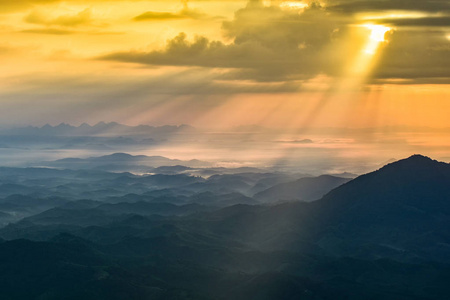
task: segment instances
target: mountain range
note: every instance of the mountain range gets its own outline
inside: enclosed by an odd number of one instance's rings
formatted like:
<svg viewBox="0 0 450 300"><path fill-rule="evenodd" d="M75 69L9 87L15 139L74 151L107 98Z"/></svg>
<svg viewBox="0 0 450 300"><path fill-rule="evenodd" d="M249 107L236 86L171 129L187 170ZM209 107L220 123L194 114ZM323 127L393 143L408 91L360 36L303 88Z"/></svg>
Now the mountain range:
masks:
<svg viewBox="0 0 450 300"><path fill-rule="evenodd" d="M75 126L64 123L54 126L47 124L41 127L32 126L12 128L7 128L0 130L0 135L22 135L31 136L35 135L52 136L110 136L127 135L162 135L173 134L179 132L191 132L195 130L194 128L188 125L170 126L171 125L159 126L151 126L147 125L131 126L125 125L115 122L104 123L106 122L100 122L92 126L86 123L84 123L79 126Z"/></svg>
<svg viewBox="0 0 450 300"><path fill-rule="evenodd" d="M54 167L64 169L72 169L76 170L83 169L98 169L108 171L145 170L151 172L153 167L173 167L177 166L182 167L197 167L195 168L203 167L203 168L212 166L212 164L208 162L192 159L194 160L184 161L176 159L171 159L161 156L132 155L125 153L113 153L113 154L96 157L91 157L82 159L80 158L65 158L54 161L42 162L38 163L38 165L48 167ZM187 171L185 169L180 171Z"/></svg>
<svg viewBox="0 0 450 300"><path fill-rule="evenodd" d="M262 176L257 174L233 177L218 175L207 180L212 189L209 193L183 197L201 200L202 204L151 204L146 201L133 201L134 197L126 197L130 202L126 203L117 198L115 204L86 200L66 202L60 206L34 215L0 229L0 269L0 296L5 299L193 299L425 299L446 299L450 292L450 165L419 155L388 164L378 170L351 180L317 176L313 182L331 181L338 186L313 202L291 201L280 203L273 199L269 204L251 203L252 198L230 194L231 199L241 199L242 203L216 207L207 205L219 197L217 186L235 184L234 188L246 188L265 178L249 180L253 176ZM293 189L297 193L305 183L312 179L301 178L285 183L275 183L261 194L269 197L279 191ZM193 185L204 187L203 182L197 182Z"/></svg>

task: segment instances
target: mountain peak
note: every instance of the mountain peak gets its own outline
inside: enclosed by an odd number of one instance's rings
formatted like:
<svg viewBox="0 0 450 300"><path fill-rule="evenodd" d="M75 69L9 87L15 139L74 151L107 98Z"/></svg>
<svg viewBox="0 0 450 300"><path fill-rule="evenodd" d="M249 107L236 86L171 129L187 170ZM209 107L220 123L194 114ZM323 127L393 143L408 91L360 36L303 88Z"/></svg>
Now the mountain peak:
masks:
<svg viewBox="0 0 450 300"><path fill-rule="evenodd" d="M419 154L415 154L405 159L407 161L429 161L427 162L435 161L433 160L429 157Z"/></svg>
<svg viewBox="0 0 450 300"><path fill-rule="evenodd" d="M103 121L101 121L99 122L92 127L102 127L108 125Z"/></svg>
<svg viewBox="0 0 450 300"><path fill-rule="evenodd" d="M414 154L408 158L396 161L388 164L381 168L380 171L387 170L398 170L425 171L430 169L439 168L443 166L448 164L434 160L426 156L418 154Z"/></svg>
<svg viewBox="0 0 450 300"><path fill-rule="evenodd" d="M85 122L81 124L78 128L91 128L91 126Z"/></svg>
<svg viewBox="0 0 450 300"><path fill-rule="evenodd" d="M388 164L388 165L392 164L405 163L411 164L424 163L428 163L437 162L429 157L419 154L415 154L411 156L410 157L393 162Z"/></svg>
<svg viewBox="0 0 450 300"><path fill-rule="evenodd" d="M133 155L126 153L122 153L118 152L120 153L114 153L109 155L101 156L104 158L130 158L134 157Z"/></svg>

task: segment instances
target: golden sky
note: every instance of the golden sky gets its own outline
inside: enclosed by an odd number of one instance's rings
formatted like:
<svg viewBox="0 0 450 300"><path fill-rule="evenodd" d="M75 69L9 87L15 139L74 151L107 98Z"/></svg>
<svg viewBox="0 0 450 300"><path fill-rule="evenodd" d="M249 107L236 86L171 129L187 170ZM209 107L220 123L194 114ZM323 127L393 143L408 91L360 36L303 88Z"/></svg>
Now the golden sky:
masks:
<svg viewBox="0 0 450 300"><path fill-rule="evenodd" d="M39 125L65 122L77 125L84 122L115 121L131 125L142 124L160 125L184 123L206 128L222 128L254 124L269 127L295 128L314 127L372 127L395 126L450 127L450 1L396 0L261 1L254 0L195 1L11 0L0 0L0 125Z"/></svg>

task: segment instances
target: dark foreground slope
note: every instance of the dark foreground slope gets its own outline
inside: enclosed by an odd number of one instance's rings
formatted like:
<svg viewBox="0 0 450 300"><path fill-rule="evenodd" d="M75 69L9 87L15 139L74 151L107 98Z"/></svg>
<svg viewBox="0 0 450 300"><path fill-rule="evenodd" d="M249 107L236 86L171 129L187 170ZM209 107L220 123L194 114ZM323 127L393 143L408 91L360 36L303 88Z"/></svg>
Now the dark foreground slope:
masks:
<svg viewBox="0 0 450 300"><path fill-rule="evenodd" d="M409 158L388 165L375 172L361 176L327 194L316 207L317 212L326 228L322 227L322 235L331 236L327 228L339 228L338 236L343 240L347 246L353 245L359 247L359 252L372 252L373 257L380 256L380 251L385 251L399 258L411 258L450 261L450 164L435 161L423 156L416 155Z"/></svg>
<svg viewBox="0 0 450 300"><path fill-rule="evenodd" d="M320 200L310 203L287 203L275 206L260 206L238 205L211 212L200 212L185 216L162 216L130 214L108 218L108 214L98 223L72 222L65 224L47 219L45 223L31 219L8 226L0 231L0 236L10 241L0 242L0 299L265 299L447 299L450 294L450 165L437 162L422 156L414 156L407 159L390 164L375 172L361 176L333 190ZM34 241L12 239L26 237Z"/></svg>

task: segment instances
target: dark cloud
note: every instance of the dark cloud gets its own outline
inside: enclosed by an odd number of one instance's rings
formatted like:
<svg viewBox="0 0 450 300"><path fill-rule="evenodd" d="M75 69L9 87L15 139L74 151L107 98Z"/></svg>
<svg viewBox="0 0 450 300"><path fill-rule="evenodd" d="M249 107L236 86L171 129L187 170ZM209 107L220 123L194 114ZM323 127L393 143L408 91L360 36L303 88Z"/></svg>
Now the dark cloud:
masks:
<svg viewBox="0 0 450 300"><path fill-rule="evenodd" d="M373 23L378 23L393 26L404 26L427 27L450 27L450 16L444 16L442 17L433 17L411 18L388 18L372 20L367 20Z"/></svg>
<svg viewBox="0 0 450 300"><path fill-rule="evenodd" d="M424 0L329 0L326 1L328 9L345 13L370 12L377 11L395 10L410 11L435 12L446 12L450 11L450 1L446 0L434 0L430 1Z"/></svg>
<svg viewBox="0 0 450 300"><path fill-rule="evenodd" d="M399 79L391 78L376 78L371 81L375 84L393 84L400 85L421 84L429 84L438 85L440 84L445 85L450 83L450 78L448 77L444 77L440 78L432 77L427 78L425 77L418 77L414 78L408 78L410 79L404 78Z"/></svg>
<svg viewBox="0 0 450 300"><path fill-rule="evenodd" d="M196 37L194 41L188 41L186 34L182 33L168 42L167 46L163 51L141 52L133 51L129 52L113 53L102 57L105 59L156 65L198 66L216 68L230 68L235 70L223 76L224 79L230 76L269 81L285 80L293 76L297 79L311 77L329 68L336 63L331 63L321 54L329 45L333 38L339 34L339 29L343 30L341 23L329 17L328 12L318 5L312 5L301 14L297 11L285 11L276 6L265 7L260 1L250 1L246 8L237 11L233 21L223 23L223 29L226 36L234 41L230 44L225 44L219 41L212 41L204 37Z"/></svg>
<svg viewBox="0 0 450 300"><path fill-rule="evenodd" d="M448 83L450 79L450 47L449 42L443 31L437 30L402 30L400 29L390 34L388 46L384 50L383 56L374 74L375 78L392 78L415 79L421 81L425 79L436 78L440 78L440 81L444 80Z"/></svg>

